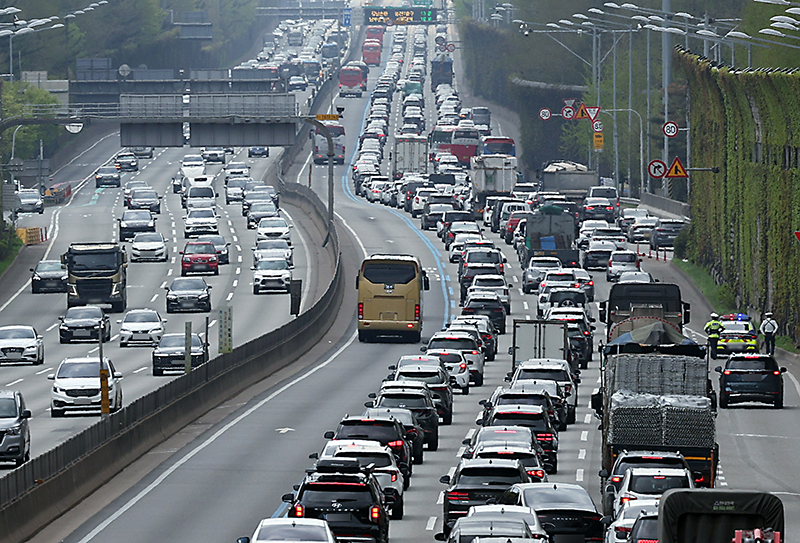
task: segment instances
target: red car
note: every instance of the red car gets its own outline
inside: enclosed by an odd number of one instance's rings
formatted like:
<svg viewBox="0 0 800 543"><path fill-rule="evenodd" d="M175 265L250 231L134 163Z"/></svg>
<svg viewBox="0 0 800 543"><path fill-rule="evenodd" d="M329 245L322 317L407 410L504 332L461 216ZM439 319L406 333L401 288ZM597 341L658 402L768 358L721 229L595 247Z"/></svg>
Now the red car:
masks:
<svg viewBox="0 0 800 543"><path fill-rule="evenodd" d="M186 242L185 249L179 253L182 255L181 262L181 275L184 276L191 272L211 272L215 275L219 275L219 261L216 249L213 243L209 242L196 241Z"/></svg>

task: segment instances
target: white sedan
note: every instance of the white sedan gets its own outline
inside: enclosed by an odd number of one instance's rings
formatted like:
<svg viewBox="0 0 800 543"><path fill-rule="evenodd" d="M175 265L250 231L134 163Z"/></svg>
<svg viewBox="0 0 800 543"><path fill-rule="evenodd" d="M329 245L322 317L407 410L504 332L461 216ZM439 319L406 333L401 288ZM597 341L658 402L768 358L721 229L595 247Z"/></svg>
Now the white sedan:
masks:
<svg viewBox="0 0 800 543"><path fill-rule="evenodd" d="M30 362L35 365L41 365L44 361L44 348L43 339L32 326L24 325L12 325L0 327L0 363L5 362Z"/></svg>
<svg viewBox="0 0 800 543"><path fill-rule="evenodd" d="M286 220L281 217L266 217L261 219L257 228L257 241L260 241L270 239L284 239L291 245L291 238L290 231L293 226L287 223Z"/></svg>

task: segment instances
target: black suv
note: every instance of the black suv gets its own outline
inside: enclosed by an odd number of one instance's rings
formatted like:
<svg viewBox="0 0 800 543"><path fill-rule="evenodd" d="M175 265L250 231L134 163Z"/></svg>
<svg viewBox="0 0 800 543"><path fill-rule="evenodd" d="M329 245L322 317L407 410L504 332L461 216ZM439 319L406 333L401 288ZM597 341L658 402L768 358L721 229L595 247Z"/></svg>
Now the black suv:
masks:
<svg viewBox="0 0 800 543"><path fill-rule="evenodd" d="M386 388L382 388L379 394L372 393L368 396L374 400L364 403L367 408L379 407L386 408L401 408L408 409L416 415L418 422L425 432L425 441L428 446L428 450L434 451L438 449L438 437L439 415L433 396L428 388L415 387L410 383L396 382L397 386L392 386L396 383L388 383Z"/></svg>
<svg viewBox="0 0 800 543"><path fill-rule="evenodd" d="M724 368L717 366L714 370L720 374L719 381L719 406L726 409L730 403L754 401L773 404L776 409L783 409L784 399L783 373L788 370L784 367L779 368L773 356L756 354L734 354L729 357Z"/></svg>
<svg viewBox="0 0 800 543"><path fill-rule="evenodd" d="M443 505L443 523L446 534L458 518L466 516L470 507L477 505L485 505L488 500L493 499L498 500L508 488L514 484L530 482L530 478L519 460L494 459L462 459L452 476L445 475L440 478L440 482L449 486L444 494Z"/></svg>
<svg viewBox="0 0 800 543"><path fill-rule="evenodd" d="M500 334L505 334L506 330L506 312L505 307L500 299L495 293L487 292L474 292L467 300L462 310L462 315L484 315L488 316Z"/></svg>
<svg viewBox="0 0 800 543"><path fill-rule="evenodd" d="M399 420L402 424L406 433L406 440L410 442L414 464L422 464L424 457L424 429L420 426L414 413L408 409L400 408L371 408L365 410L361 417L369 418L385 416L389 416Z"/></svg>
<svg viewBox="0 0 800 543"><path fill-rule="evenodd" d="M369 473L362 469L357 459L340 458L322 459L317 462L313 470L308 473L295 494L289 493L282 496L283 501L289 503L288 517L316 518L326 521L334 535L341 539L359 539L372 538L377 543L388 543L389 516L385 506L385 498L376 479Z"/></svg>
<svg viewBox="0 0 800 543"><path fill-rule="evenodd" d="M683 456L678 452L648 451L625 451L619 453L610 472L604 469L600 470L599 475L601 479L606 484L601 484L603 515L613 515L613 506L615 497L621 486L623 478L627 470L640 467L649 468L666 468L691 469Z"/></svg>
<svg viewBox="0 0 800 543"><path fill-rule="evenodd" d="M543 460L548 473L557 473L558 467L557 453L558 449L558 435L547 412L539 405L499 405L493 407L486 417L478 420L485 426L493 426L512 425L530 428L544 451Z"/></svg>
<svg viewBox="0 0 800 543"><path fill-rule="evenodd" d="M376 416L368 418L353 416L345 416L340 422L336 432L330 431L324 434L325 439L359 439L376 441L391 448L397 459L397 463L406 479L412 475L412 457L411 440L406 437L406 432L402 422L391 416Z"/></svg>
<svg viewBox="0 0 800 543"><path fill-rule="evenodd" d="M452 424L453 406L453 390L450 383L451 379L447 369L441 367L441 362L435 366L429 365L421 365L417 366L407 365L395 371L389 380L398 383L409 381L414 381L426 383L431 392L438 414L442 418L443 424L448 425Z"/></svg>

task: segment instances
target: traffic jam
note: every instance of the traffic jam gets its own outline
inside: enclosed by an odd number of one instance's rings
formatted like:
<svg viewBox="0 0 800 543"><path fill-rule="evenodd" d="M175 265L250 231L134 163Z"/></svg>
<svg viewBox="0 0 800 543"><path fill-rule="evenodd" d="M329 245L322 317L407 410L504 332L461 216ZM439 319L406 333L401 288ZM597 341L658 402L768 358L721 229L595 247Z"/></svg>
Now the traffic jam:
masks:
<svg viewBox="0 0 800 543"><path fill-rule="evenodd" d="M657 542L660 500L667 491L726 487L716 436L716 410L738 401L760 401L783 408L783 371L771 356L758 354L757 333L746 314L723 315L723 337L712 349L725 363L711 370L719 373L719 387L712 385L706 343L683 334L692 314L677 285L660 282L642 267L644 251L667 251L686 223L622 205L618 192L582 165L566 161L548 162L537 180L524 180L518 167L514 139L493 134L489 107L464 107L457 91L451 56L435 45L451 41L446 24L429 26L368 26L360 60L344 64L339 74L339 97L368 97L362 129L348 171L353 193L372 205L383 206L414 221L449 264L435 279L415 255L373 254L363 261L358 278L358 338L361 343L410 342L406 356L384 361L390 374L367 396L362 414L348 414L324 436L328 443L310 455L310 465L300 483L283 496L284 506L255 530L252 542L312 529L321 541L389 541L391 521L402 521L408 504L421 499L412 483L415 468L440 452L440 428L453 424L454 415L475 413L475 425L455 447L458 456L439 480L441 488L419 539L464 543L482 538L558 541ZM444 282L455 314L444 329L423 333L422 298L434 280ZM324 121L334 140L333 160L346 164L344 127L337 121ZM321 130L315 132L313 160L324 164L330 156ZM581 466L588 454L602 457L600 472L589 473ZM669 492L671 503L678 507L685 494Z"/></svg>

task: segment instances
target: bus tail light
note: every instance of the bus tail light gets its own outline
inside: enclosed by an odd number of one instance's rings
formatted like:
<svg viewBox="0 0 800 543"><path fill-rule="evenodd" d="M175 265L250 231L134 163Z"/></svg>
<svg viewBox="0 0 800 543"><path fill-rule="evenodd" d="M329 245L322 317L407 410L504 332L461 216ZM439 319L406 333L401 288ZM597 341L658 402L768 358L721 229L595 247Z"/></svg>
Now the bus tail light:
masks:
<svg viewBox="0 0 800 543"><path fill-rule="evenodd" d="M363 320L364 316L364 306L363 302L359 302L358 305L358 318L359 320Z"/></svg>
<svg viewBox="0 0 800 543"><path fill-rule="evenodd" d="M415 304L415 321L419 321L420 319L420 306L419 304Z"/></svg>

